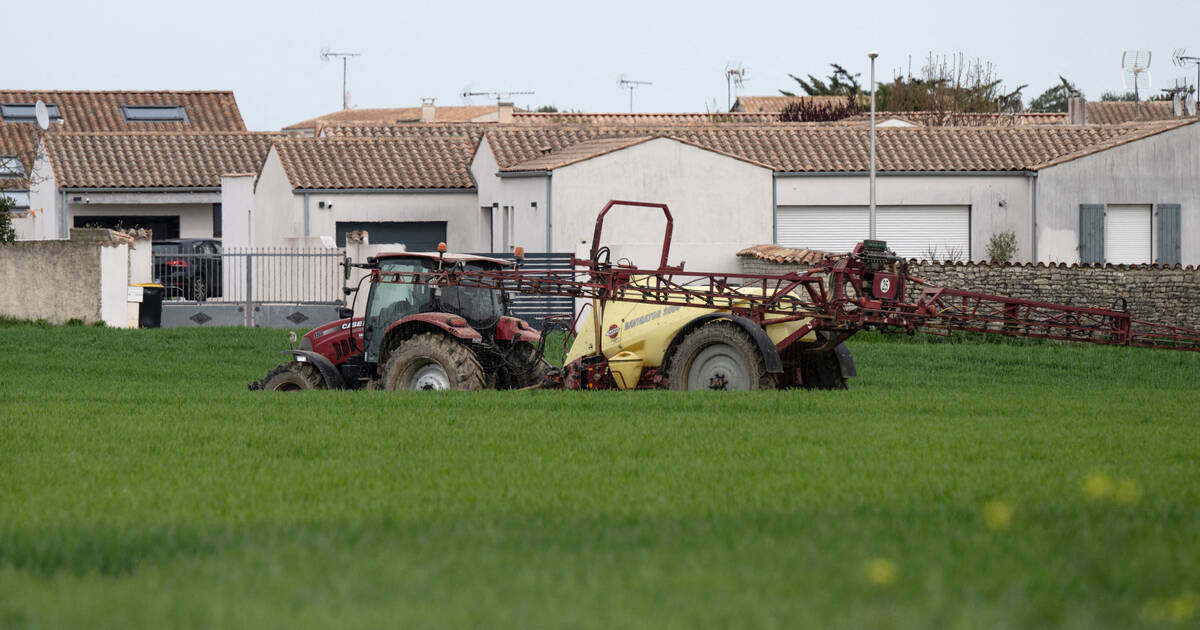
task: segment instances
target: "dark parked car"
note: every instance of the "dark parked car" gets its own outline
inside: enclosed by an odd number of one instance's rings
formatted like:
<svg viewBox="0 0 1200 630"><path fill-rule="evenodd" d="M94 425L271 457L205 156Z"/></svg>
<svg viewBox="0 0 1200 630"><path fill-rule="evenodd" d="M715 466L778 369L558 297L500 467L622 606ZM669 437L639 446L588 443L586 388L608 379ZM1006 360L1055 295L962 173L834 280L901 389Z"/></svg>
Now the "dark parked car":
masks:
<svg viewBox="0 0 1200 630"><path fill-rule="evenodd" d="M213 239L176 239L170 240L153 241L152 245L155 282L164 285L164 298L202 301L210 297L219 297L222 292L222 266L220 241Z"/></svg>

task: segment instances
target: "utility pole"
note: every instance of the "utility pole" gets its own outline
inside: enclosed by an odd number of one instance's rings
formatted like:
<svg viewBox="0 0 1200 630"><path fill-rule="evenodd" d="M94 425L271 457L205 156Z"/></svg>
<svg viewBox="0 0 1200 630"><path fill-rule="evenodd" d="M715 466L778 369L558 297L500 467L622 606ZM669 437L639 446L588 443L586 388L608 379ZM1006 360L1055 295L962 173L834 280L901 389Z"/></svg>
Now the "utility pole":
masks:
<svg viewBox="0 0 1200 630"><path fill-rule="evenodd" d="M350 109L349 97L347 88L348 58L353 57L361 56L361 53L335 52L331 52L329 48L323 48L320 53L322 61L328 61L332 58L338 57L342 59L343 63L343 82L342 95L343 109Z"/></svg>

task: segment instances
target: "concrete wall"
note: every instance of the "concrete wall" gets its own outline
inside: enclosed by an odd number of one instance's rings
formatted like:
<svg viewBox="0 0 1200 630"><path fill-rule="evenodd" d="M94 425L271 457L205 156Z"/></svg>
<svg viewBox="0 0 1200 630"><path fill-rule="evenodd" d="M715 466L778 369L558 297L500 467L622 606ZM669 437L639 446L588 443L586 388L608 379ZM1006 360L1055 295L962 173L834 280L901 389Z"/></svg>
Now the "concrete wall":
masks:
<svg viewBox="0 0 1200 630"><path fill-rule="evenodd" d="M994 234L1011 230L1017 237L1018 247L1017 260L1032 261L1032 178L1022 174L1010 175L983 174L977 175L885 175L877 175L876 188L877 206L911 205L970 205L971 259L983 259L989 238ZM776 206L869 206L869 178L865 175L835 176L791 176L782 173L775 180Z"/></svg>
<svg viewBox="0 0 1200 630"><path fill-rule="evenodd" d="M1200 128L1200 124L1191 124L1040 171L1037 184L1038 206L1038 261L1079 263L1079 204L1146 204L1181 203L1182 263L1186 265L1200 265Z"/></svg>
<svg viewBox="0 0 1200 630"><path fill-rule="evenodd" d="M0 244L0 287L0 315L13 318L34 320L41 319L59 325L75 318L89 324L103 320L109 326L124 327L126 320L129 245L112 243L105 229L103 242L94 240L43 240Z"/></svg>
<svg viewBox="0 0 1200 630"><path fill-rule="evenodd" d="M674 234L669 262L673 265L685 260L688 271L737 271L736 252L750 244L772 241L771 170L667 138L660 138L555 170L551 182L554 250L572 251L577 244L590 243L597 214L611 198L667 203L674 217ZM620 208L609 213L602 241L613 248L613 260L624 257L639 265L657 266L665 223L659 210ZM505 179L504 184L521 181Z"/></svg>

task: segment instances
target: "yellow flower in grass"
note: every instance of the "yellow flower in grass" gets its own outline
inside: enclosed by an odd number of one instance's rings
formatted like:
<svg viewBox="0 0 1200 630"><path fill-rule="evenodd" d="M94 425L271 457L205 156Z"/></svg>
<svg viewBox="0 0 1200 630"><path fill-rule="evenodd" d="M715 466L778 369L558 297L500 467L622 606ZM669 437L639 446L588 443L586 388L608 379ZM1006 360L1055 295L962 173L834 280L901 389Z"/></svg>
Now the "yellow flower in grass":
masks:
<svg viewBox="0 0 1200 630"><path fill-rule="evenodd" d="M994 500L986 503L983 508L983 517L985 525L992 530L1000 530L1008 528L1012 522L1014 511L1014 507L1010 503L999 500Z"/></svg>
<svg viewBox="0 0 1200 630"><path fill-rule="evenodd" d="M899 574L899 568L897 564L889 559L876 557L871 559L866 563L865 570L866 576L869 582L878 586L888 586L895 582Z"/></svg>
<svg viewBox="0 0 1200 630"><path fill-rule="evenodd" d="M1175 623L1182 623L1191 620L1200 608L1200 596L1190 593L1186 593L1176 597L1152 598L1147 601L1142 610L1142 616L1153 621L1167 621Z"/></svg>
<svg viewBox="0 0 1200 630"><path fill-rule="evenodd" d="M1102 500L1108 498L1113 495L1116 485L1113 479L1108 475L1102 472L1093 472L1085 478L1083 489L1088 498L1092 500Z"/></svg>

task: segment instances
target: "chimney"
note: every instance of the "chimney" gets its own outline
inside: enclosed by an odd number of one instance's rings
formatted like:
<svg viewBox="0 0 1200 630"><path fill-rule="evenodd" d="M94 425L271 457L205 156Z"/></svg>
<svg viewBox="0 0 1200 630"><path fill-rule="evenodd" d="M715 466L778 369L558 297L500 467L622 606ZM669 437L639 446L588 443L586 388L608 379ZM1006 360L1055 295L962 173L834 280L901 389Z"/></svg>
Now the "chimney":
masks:
<svg viewBox="0 0 1200 630"><path fill-rule="evenodd" d="M436 121L436 115L435 98L422 98L421 112L420 117L420 122L425 123L431 123Z"/></svg>
<svg viewBox="0 0 1200 630"><path fill-rule="evenodd" d="M498 122L502 124L513 123L513 102L498 102Z"/></svg>
<svg viewBox="0 0 1200 630"><path fill-rule="evenodd" d="M1072 125L1086 125L1086 102L1084 98L1080 97L1071 97L1068 102L1068 123Z"/></svg>
<svg viewBox="0 0 1200 630"><path fill-rule="evenodd" d="M1180 117L1186 115L1185 106L1184 107L1183 94L1177 91L1172 94L1172 110L1173 116Z"/></svg>

